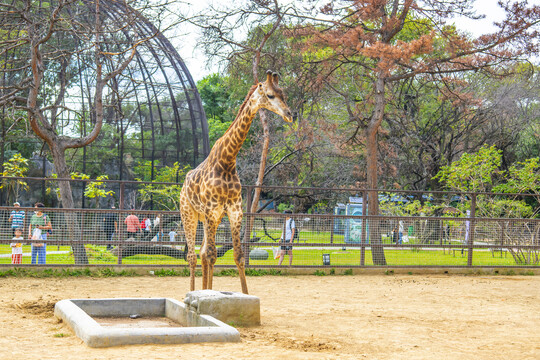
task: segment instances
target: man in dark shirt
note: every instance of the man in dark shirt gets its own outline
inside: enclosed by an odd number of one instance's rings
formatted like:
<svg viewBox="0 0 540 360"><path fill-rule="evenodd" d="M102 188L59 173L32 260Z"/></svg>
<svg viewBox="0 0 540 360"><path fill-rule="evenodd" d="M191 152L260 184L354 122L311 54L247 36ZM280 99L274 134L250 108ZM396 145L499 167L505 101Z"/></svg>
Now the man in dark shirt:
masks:
<svg viewBox="0 0 540 360"><path fill-rule="evenodd" d="M116 233L118 229L117 227L118 225L118 214L113 212L114 213L107 213L103 219L104 225L103 227L108 241L112 241L114 233ZM111 243L107 244L107 250L113 249L112 248L112 247ZM111 208L111 209L115 209L115 208L114 204Z"/></svg>

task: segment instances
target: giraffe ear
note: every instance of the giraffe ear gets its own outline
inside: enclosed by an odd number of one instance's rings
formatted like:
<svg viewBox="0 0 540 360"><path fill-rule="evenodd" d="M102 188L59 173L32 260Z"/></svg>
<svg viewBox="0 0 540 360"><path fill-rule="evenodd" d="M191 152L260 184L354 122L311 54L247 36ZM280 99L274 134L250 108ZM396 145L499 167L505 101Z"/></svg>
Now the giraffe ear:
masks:
<svg viewBox="0 0 540 360"><path fill-rule="evenodd" d="M267 70L266 75L267 73L267 80L266 78L267 83L270 83L268 84L272 83L272 72L271 70Z"/></svg>
<svg viewBox="0 0 540 360"><path fill-rule="evenodd" d="M273 78L273 82L275 86L278 86L279 84L279 75L278 73L274 73L272 74Z"/></svg>

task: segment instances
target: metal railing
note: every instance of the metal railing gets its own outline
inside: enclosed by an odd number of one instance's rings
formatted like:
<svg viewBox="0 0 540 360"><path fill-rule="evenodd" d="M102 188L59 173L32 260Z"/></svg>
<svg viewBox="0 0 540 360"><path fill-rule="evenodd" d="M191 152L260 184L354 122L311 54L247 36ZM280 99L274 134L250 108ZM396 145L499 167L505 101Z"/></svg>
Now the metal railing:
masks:
<svg viewBox="0 0 540 360"><path fill-rule="evenodd" d="M294 214L295 229L300 237L292 242L293 267L366 267L380 265L418 267L540 267L540 219L478 219L450 217L374 216L358 216L315 214ZM0 229L0 265L5 266L17 266L11 264L11 243L23 243L23 266L32 262L32 243L46 243L46 264L51 265L69 266L74 265L109 266L121 265L154 266L186 266L185 256L185 240L178 212L72 209L43 208L44 212L51 222L52 230L45 240L32 240L28 229L34 208L16 208L26 213L22 241L14 241L11 227L5 224ZM279 265L281 246L290 246L280 240L286 215L277 213L246 213L244 217L244 229L248 219L253 219L253 226L247 241L243 238L243 245L248 267L276 267L289 265L289 252L284 248L284 261ZM219 226L216 241L218 256L217 266L234 266L232 244L226 218ZM136 234L128 233L124 221L129 214L137 216L139 220L149 218L152 224L149 230L140 230ZM117 226L111 239L104 220L107 214L117 215ZM0 216L6 218L15 208L0 208ZM197 233L197 248L202 243L202 226ZM76 249L82 247L85 254L81 261ZM158 215L161 221L154 227L154 221ZM382 253L382 259L374 253Z"/></svg>
<svg viewBox="0 0 540 360"><path fill-rule="evenodd" d="M366 213L359 199L367 199L368 189L329 189L282 187L264 187L266 193L274 197L261 202L258 213L245 212L243 219L242 246L248 268L278 268L286 266L301 268L321 268L336 267L349 268L387 266L392 267L511 267L540 268L540 220L535 216L538 212L536 198L526 194L461 194L441 192L378 191L381 215L373 216ZM46 239L32 240L29 228L35 208L4 206L0 208L0 267L32 266L32 261L39 265L39 249L35 244L46 243L45 258L47 266L121 266L186 267L185 242L179 211L108 209L68 209L52 207L42 208L52 226L52 232L46 235ZM489 204L500 198L508 199L527 198L530 218L488 217ZM307 199L319 206L311 206L310 212L293 213L294 227L299 237L291 245L281 241L287 215L275 211L278 202L299 206ZM216 242L218 257L216 267L235 267L228 221L226 216L218 228ZM13 240L13 232L9 218L12 211L24 211L23 240ZM129 234L125 219L132 214L140 221L149 218L150 228ZM22 264L12 264L12 244L22 244ZM116 183L120 192L128 186L134 191L146 184L140 182ZM423 214L409 210L415 199L421 199ZM244 186L244 199L250 202L254 186ZM196 244L198 250L203 238L203 230L199 226ZM116 219L116 226L110 224L110 218ZM504 211L515 216L510 207ZM120 193L120 199L125 199L125 194Z"/></svg>

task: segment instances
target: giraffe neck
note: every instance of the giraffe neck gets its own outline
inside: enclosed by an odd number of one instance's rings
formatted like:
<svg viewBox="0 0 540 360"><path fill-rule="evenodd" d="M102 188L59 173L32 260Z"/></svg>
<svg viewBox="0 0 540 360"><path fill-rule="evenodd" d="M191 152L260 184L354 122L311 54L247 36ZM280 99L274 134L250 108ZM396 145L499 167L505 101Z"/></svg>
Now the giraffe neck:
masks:
<svg viewBox="0 0 540 360"><path fill-rule="evenodd" d="M241 107L234 121L222 137L218 140L219 144L218 143L214 146L218 152L216 155L218 161L222 164L235 164L237 155L239 152L246 138L253 120L256 114L259 109L252 92Z"/></svg>

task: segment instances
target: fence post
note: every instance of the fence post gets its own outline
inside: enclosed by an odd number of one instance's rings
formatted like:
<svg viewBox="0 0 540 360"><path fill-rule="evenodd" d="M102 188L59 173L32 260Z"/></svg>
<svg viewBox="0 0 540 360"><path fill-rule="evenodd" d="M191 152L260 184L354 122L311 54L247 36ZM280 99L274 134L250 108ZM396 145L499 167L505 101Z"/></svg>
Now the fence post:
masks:
<svg viewBox="0 0 540 360"><path fill-rule="evenodd" d="M334 231L334 227L335 219L336 218L332 217L330 219L330 232L331 230L330 239L330 243L333 244Z"/></svg>
<svg viewBox="0 0 540 360"><path fill-rule="evenodd" d="M361 247L360 266L364 266L365 264L365 251L367 235L366 233L367 231L367 218L366 216L367 212L366 203L365 199L367 198L367 193L364 189L363 193L362 204L362 217L361 238Z"/></svg>
<svg viewBox="0 0 540 360"><path fill-rule="evenodd" d="M122 252L123 250L121 241L123 238L123 230L124 228L122 218L124 215L120 211L118 214L118 226L119 230L117 235L118 247L118 257L117 262L119 265L122 264ZM124 198L125 186L124 182L121 182L119 192L120 192L119 197L119 210L123 210L124 208Z"/></svg>
<svg viewBox="0 0 540 360"><path fill-rule="evenodd" d="M247 215L244 235L244 239L241 239L244 243L245 263L245 268L249 267L250 260L249 257L250 247L249 245L250 235L252 228L252 215ZM247 193L246 196L246 212L249 214L251 213L252 205L252 193L253 189L251 185L246 188Z"/></svg>
<svg viewBox="0 0 540 360"><path fill-rule="evenodd" d="M124 198L125 186L124 182L121 182L119 192L120 192L119 197L119 210L123 210L124 208Z"/></svg>
<svg viewBox="0 0 540 360"><path fill-rule="evenodd" d="M472 266L473 254L473 249L475 233L475 218L476 202L476 198L477 194L473 192L471 200L470 227L469 230L468 249L467 267L468 266Z"/></svg>

